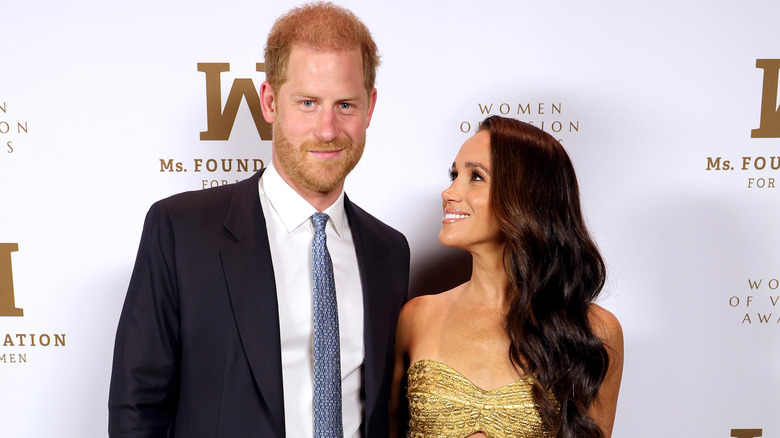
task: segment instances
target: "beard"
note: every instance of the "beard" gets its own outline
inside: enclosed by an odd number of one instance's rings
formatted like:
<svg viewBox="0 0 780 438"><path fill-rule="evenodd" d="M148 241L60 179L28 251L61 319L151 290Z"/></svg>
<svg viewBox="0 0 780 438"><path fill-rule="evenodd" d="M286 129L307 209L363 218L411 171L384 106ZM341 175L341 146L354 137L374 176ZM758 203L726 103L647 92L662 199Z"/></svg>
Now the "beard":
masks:
<svg viewBox="0 0 780 438"><path fill-rule="evenodd" d="M314 140L305 141L298 145L293 144L286 136L281 128L273 124L273 143L274 151L283 170L293 182L308 190L324 193L330 192L338 187L360 160L365 146L365 134L355 142L347 136L340 136L333 141L327 143ZM338 157L327 160L318 160L308 156L308 151L338 151L342 151Z"/></svg>

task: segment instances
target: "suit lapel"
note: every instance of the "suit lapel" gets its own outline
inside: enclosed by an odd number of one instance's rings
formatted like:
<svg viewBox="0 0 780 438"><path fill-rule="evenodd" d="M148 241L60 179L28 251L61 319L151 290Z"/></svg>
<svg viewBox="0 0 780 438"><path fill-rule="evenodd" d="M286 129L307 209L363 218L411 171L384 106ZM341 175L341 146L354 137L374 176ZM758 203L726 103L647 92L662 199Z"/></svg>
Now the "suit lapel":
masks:
<svg viewBox="0 0 780 438"><path fill-rule="evenodd" d="M234 239L221 250L221 257L231 303L242 345L250 365L256 383L264 400L277 436L284 436L284 411L278 307L274 274L264 215L259 201L258 182L262 170L252 177L236 184L229 212L225 222L225 229Z"/></svg>
<svg viewBox="0 0 780 438"><path fill-rule="evenodd" d="M386 310L393 306L391 301L392 293L386 290L388 283L385 278L386 273L384 260L387 255L385 249L367 226L367 222L362 218L363 212L353 206L347 197L345 204L357 256L363 294L364 312L364 334L365 356L363 371L365 394L365 419L370 418L379 398L385 371L385 367L391 334L387 329L394 326L394 321L389 321L393 313Z"/></svg>

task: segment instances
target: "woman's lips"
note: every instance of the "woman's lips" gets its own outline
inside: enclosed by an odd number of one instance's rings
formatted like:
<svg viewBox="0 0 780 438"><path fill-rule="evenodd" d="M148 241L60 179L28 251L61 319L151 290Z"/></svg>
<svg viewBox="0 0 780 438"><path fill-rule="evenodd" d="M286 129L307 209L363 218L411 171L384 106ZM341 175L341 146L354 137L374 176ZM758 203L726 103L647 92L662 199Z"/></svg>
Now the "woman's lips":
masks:
<svg viewBox="0 0 780 438"><path fill-rule="evenodd" d="M443 216L442 223L452 223L469 217L470 215L466 213L456 209L446 208Z"/></svg>

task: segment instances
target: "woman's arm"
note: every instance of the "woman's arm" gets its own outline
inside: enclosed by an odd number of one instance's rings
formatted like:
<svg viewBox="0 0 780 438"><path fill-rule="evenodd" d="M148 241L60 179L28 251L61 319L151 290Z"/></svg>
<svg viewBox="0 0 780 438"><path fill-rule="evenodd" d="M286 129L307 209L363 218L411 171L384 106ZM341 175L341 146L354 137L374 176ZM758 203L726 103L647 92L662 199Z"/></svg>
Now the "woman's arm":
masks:
<svg viewBox="0 0 780 438"><path fill-rule="evenodd" d="M402 384L404 380L408 366L408 361L409 349L412 339L412 323L419 299L412 299L404 305L400 313L396 335L394 366L389 406L390 406L390 438L402 437L401 433L404 429L400 423L400 419L407 417L398 411L407 403L402 403L402 399L405 395L402 390Z"/></svg>
<svg viewBox="0 0 780 438"><path fill-rule="evenodd" d="M616 317L608 311L597 305L593 304L590 308L590 321L595 334L602 340L608 353L609 359L609 367L596 399L590 409L590 415L601 428L605 438L611 438L615 418L618 396L622 376L624 352L622 327Z"/></svg>

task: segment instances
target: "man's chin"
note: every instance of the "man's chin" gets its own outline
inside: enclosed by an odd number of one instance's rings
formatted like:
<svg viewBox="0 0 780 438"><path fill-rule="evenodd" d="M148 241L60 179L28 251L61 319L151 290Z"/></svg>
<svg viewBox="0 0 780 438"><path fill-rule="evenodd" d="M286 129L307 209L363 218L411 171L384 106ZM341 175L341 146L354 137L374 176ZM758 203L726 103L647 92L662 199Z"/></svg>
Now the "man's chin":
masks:
<svg viewBox="0 0 780 438"><path fill-rule="evenodd" d="M339 157L339 159L329 162L310 163L307 169L302 169L301 177L304 183L309 189L324 193L339 188L355 165L350 165L343 159L348 157Z"/></svg>
<svg viewBox="0 0 780 438"><path fill-rule="evenodd" d="M337 189L344 180L346 176L342 177L339 175L307 175L303 180L303 184L307 189L322 193L329 193Z"/></svg>

